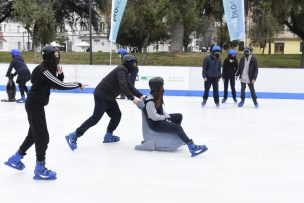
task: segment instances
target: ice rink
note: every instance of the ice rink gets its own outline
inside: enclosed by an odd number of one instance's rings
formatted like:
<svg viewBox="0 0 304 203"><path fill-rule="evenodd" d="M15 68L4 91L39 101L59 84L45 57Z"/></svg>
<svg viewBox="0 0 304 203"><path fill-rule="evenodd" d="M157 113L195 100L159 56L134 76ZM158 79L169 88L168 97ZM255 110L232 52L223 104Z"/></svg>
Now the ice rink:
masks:
<svg viewBox="0 0 304 203"><path fill-rule="evenodd" d="M29 150L23 161L27 167L21 172L8 167L3 164L17 149L27 134L28 126L24 104L8 103L0 102L1 139L0 144L0 202L40 202L51 203L58 202L117 203L128 202L137 203L141 202L148 203L156 202L167 203L203 202L210 203L304 203L304 190L304 130L303 126L304 100L259 99L260 109L254 109L251 99L247 99L244 108L238 108L229 97L228 102L217 109L210 97L204 110L200 105L201 97L183 97L169 96L165 97L165 108L168 113L181 112L184 117L182 125L189 136L198 144L206 144L210 150L192 159L185 145L173 153L135 151L133 147L142 141L141 124L141 113L132 102L125 100L118 100L123 116L120 124L115 133L121 137L120 143L103 144L102 140L109 120L106 114L98 124L90 129L84 136L78 140L78 149L72 153L63 136L73 131L86 119L92 114L94 101L92 94L51 93L50 104L46 108L46 114L50 136L50 141L47 153L47 167L58 173L58 179L54 181L36 181L32 180L35 161L34 147ZM0 91L0 98L6 98L6 92Z"/></svg>

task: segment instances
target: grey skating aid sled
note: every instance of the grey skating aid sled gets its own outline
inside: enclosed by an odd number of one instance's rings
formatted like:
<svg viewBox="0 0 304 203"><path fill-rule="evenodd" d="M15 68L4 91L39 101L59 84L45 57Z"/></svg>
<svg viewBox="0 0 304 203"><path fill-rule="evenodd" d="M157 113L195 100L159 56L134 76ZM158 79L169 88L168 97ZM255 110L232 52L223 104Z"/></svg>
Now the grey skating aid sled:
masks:
<svg viewBox="0 0 304 203"><path fill-rule="evenodd" d="M148 125L148 123L147 118L142 109L142 126L143 140L140 145L135 145L135 150L154 151L163 151L170 152L174 151L181 146L185 144L178 136L176 133L154 132ZM144 106L142 102L138 106L138 108L143 109Z"/></svg>

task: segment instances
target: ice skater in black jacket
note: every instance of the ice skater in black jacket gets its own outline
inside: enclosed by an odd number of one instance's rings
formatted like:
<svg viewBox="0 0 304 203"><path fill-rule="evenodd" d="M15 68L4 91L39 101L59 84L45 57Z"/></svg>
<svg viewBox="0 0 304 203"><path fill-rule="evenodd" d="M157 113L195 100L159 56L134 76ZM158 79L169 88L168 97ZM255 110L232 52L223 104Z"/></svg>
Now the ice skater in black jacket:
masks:
<svg viewBox="0 0 304 203"><path fill-rule="evenodd" d="M116 142L120 141L120 137L113 135L113 131L116 129L120 122L121 116L121 112L117 102L115 98L122 93L130 100L132 100L134 104L138 104L139 100L134 97L134 95L139 98L143 98L143 96L131 83L129 79L129 74L133 72L137 67L137 63L136 58L132 55L124 55L123 58L123 64L118 66L107 75L97 86L94 92L94 96L95 104L93 115L89 118L79 127L73 132L66 136L67 141L71 150L77 149L77 139L83 135L88 129L97 124L102 117L105 112L110 117L110 121L107 128L106 133L104 137L104 143Z"/></svg>
<svg viewBox="0 0 304 203"><path fill-rule="evenodd" d="M46 168L45 163L46 152L49 141L49 135L46 121L44 107L49 103L50 89L55 89L66 90L84 87L81 83L64 83L63 80L64 76L62 70L58 65L60 60L59 50L57 48L50 45L45 45L42 49L43 62L34 69L31 77L32 87L29 91L25 104L25 108L28 116L29 127L28 134L17 152L5 162L5 164L19 170L23 170L26 166L20 160L25 156L28 149L35 144L36 156L37 160L34 172L34 179L42 179L49 180L56 179L56 173Z"/></svg>
<svg viewBox="0 0 304 203"><path fill-rule="evenodd" d="M224 84L224 96L222 100L222 103L225 103L227 99L228 95L228 87L229 81L231 87L232 95L234 102L237 103L235 85L235 76L238 69L238 59L237 61L236 56L237 52L233 49L230 49L228 52L228 56L224 61L223 66L222 77Z"/></svg>
<svg viewBox="0 0 304 203"><path fill-rule="evenodd" d="M20 51L17 49L12 49L11 51L12 59L6 74L6 77L9 77L11 75L16 76L14 75L18 75L17 78L16 83L18 83L21 96L21 98L16 100L17 103L24 103L25 101L25 92L28 93L28 89L25 83L29 81L31 76L30 72L21 55L20 56ZM15 69L15 73L11 73L13 69Z"/></svg>

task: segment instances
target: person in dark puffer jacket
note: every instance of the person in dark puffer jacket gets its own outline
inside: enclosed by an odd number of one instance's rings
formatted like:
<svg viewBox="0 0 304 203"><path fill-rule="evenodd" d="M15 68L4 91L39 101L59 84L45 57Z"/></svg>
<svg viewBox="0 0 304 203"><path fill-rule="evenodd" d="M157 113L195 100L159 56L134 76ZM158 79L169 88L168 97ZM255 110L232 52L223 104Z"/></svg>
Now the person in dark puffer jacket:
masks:
<svg viewBox="0 0 304 203"><path fill-rule="evenodd" d="M10 77L11 75L15 76L18 75L17 78L16 83L18 83L21 96L21 98L16 100L17 103L24 103L26 98L25 97L25 93L28 93L28 89L26 85L26 84L30 79L31 75L29 70L27 66L24 61L24 60L20 54L20 51L17 49L12 49L11 51L12 59L6 74L6 77ZM13 69L15 69L15 73L11 73Z"/></svg>
<svg viewBox="0 0 304 203"><path fill-rule="evenodd" d="M120 94L124 94L130 100L135 104L138 104L140 101L134 97L143 98L143 94L140 93L131 83L129 79L129 74L133 72L137 67L137 62L136 58L132 55L124 55L123 58L123 64L118 66L113 70L105 76L95 89L94 94L95 105L93 115L89 118L79 127L73 132L66 136L67 142L71 150L77 149L77 139L82 136L88 129L97 124L102 117L105 112L110 117L110 121L107 128L103 143L107 143L116 142L120 141L120 137L113 135L114 130L116 129L120 122L121 116L121 112L117 102L115 98Z"/></svg>
<svg viewBox="0 0 304 203"><path fill-rule="evenodd" d="M31 77L32 87L29 91L25 104L25 108L28 116L29 127L28 134L17 152L12 156L8 160L5 164L18 170L23 170L25 167L21 160L25 156L28 149L33 145L35 145L36 153L36 166L34 172L34 179L51 180L56 179L56 172L47 169L45 166L46 151L49 143L49 135L46 122L44 106L48 105L50 93L50 89L55 89L66 90L85 87L80 83L64 83L63 81L64 77L62 68L58 66L60 59L59 49L50 45L45 45L42 49L43 62L34 69Z"/></svg>

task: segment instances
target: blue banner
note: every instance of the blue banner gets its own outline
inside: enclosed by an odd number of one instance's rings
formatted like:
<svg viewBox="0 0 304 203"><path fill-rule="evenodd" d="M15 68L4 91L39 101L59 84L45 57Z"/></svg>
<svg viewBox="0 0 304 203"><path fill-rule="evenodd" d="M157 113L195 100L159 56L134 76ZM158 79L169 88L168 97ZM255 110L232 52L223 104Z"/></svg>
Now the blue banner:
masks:
<svg viewBox="0 0 304 203"><path fill-rule="evenodd" d="M244 0L223 0L225 15L228 27L230 38L231 41L236 40L243 40L245 37L245 15L244 4Z"/></svg>
<svg viewBox="0 0 304 203"><path fill-rule="evenodd" d="M116 40L122 17L127 3L127 0L112 0L112 5L111 22L111 27L109 39L112 42L116 42Z"/></svg>

